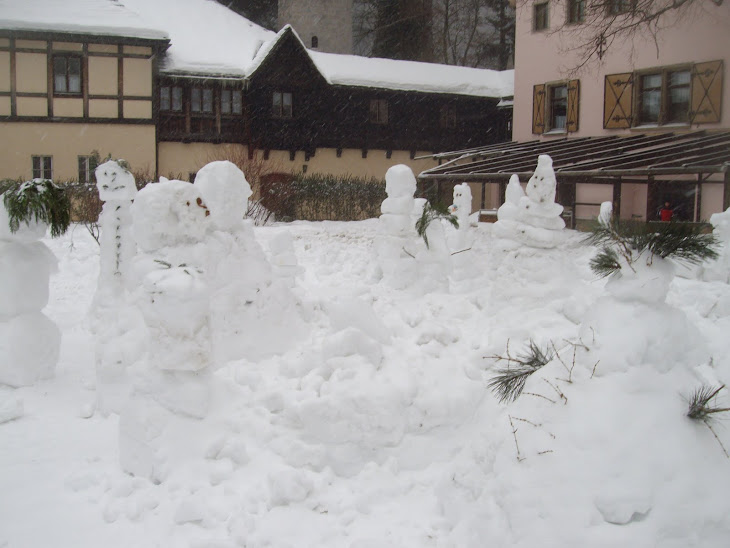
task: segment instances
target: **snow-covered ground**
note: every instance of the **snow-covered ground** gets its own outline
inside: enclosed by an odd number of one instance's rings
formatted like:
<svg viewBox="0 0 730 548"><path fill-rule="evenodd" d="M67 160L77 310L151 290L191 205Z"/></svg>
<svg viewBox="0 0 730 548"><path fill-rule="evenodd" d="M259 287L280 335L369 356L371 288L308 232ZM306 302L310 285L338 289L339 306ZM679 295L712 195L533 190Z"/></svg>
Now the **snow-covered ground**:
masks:
<svg viewBox="0 0 730 548"><path fill-rule="evenodd" d="M677 277L671 284L667 303L682 310L696 330L684 341L711 357L702 363L677 363L639 351L646 328L628 314L623 352L645 356L640 364L603 371L578 340L579 327L606 285L592 274L587 263L595 250L581 244L583 234L572 233L555 249L518 248L492 236L492 225L480 224L450 286L425 294L414 289L396 290L375 275L378 220L355 222L292 223L254 229L263 247L280 233L290 230L300 270L294 290L309 330L305 338L281 339L281 355L230 362L214 372L212 407L204 420L178 418L178 438L169 439L167 476L160 485L124 474L119 464L119 418L93 413L95 398L94 343L87 316L98 279L99 248L82 226L73 227L63 238L44 240L60 260L45 313L61 327L63 340L55 378L24 389L0 388L0 420L21 415L0 424L0 548L47 547L344 548L499 547L727 547L730 542L730 461L708 427L686 418L686 396L702 382L730 382L730 284ZM511 405L500 404L487 386L497 364L489 356L519 353L531 338L544 346L552 342L561 356L530 377L523 395ZM728 423L719 418L712 426L725 447L730 447ZM191 444L205 449L195 458L185 452ZM661 322L649 331L661 339ZM730 400L723 390L720 405Z"/></svg>

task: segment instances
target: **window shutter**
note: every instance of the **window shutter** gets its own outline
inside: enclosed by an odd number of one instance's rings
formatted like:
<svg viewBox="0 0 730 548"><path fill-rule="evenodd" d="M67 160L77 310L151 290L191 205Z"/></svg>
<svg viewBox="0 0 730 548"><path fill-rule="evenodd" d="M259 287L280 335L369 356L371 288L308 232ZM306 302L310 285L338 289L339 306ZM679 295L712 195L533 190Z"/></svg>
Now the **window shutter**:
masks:
<svg viewBox="0 0 730 548"><path fill-rule="evenodd" d="M568 82L567 91L568 92L567 99L567 113L566 128L568 132L576 132L579 128L579 92L580 84L579 80L572 80Z"/></svg>
<svg viewBox="0 0 730 548"><path fill-rule="evenodd" d="M720 122L722 94L723 60L695 64L692 69L691 94L691 105L689 115L690 122L698 124Z"/></svg>
<svg viewBox="0 0 730 548"><path fill-rule="evenodd" d="M612 129L627 128L631 127L632 119L633 83L633 73L622 73L620 74L606 75L605 79L604 96L604 129Z"/></svg>
<svg viewBox="0 0 730 548"><path fill-rule="evenodd" d="M545 84L541 84L533 86L533 110L532 129L532 133L537 134L543 134L545 127L545 98L546 88Z"/></svg>

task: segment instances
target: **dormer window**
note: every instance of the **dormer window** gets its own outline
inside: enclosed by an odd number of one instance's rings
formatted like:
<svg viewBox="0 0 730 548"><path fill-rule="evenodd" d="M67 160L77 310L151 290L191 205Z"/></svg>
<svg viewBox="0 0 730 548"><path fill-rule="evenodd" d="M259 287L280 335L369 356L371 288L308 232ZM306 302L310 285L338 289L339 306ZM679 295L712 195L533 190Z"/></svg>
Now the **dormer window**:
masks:
<svg viewBox="0 0 730 548"><path fill-rule="evenodd" d="M317 49L319 46L318 37L316 36L312 36L311 41L311 48L313 49Z"/></svg>

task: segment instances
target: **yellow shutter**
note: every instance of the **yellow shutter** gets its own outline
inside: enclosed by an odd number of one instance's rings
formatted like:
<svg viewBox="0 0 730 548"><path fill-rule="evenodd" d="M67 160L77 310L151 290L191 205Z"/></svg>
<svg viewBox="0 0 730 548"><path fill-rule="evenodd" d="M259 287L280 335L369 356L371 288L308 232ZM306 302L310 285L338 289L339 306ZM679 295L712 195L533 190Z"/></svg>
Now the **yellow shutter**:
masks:
<svg viewBox="0 0 730 548"><path fill-rule="evenodd" d="M604 100L604 122L603 127L606 129L612 129L627 128L631 127L632 119L633 83L633 73L620 73L622 74L605 75Z"/></svg>
<svg viewBox="0 0 730 548"><path fill-rule="evenodd" d="M689 116L690 122L698 124L720 122L722 94L723 60L709 62L694 64L692 71L691 106Z"/></svg>
<svg viewBox="0 0 730 548"><path fill-rule="evenodd" d="M567 115L566 128L568 132L576 132L579 128L579 98L580 84L579 80L572 80L568 82L567 91Z"/></svg>
<svg viewBox="0 0 730 548"><path fill-rule="evenodd" d="M541 134L545 131L545 92L546 88L545 84L541 84L533 86L533 110L532 129L532 133Z"/></svg>

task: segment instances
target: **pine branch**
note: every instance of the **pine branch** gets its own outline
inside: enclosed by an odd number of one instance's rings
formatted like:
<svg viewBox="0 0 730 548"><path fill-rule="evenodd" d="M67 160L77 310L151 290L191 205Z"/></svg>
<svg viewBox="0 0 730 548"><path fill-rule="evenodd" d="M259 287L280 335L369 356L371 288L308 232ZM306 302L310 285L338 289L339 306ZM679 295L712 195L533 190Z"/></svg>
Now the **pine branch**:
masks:
<svg viewBox="0 0 730 548"><path fill-rule="evenodd" d="M676 260L692 264L698 264L708 259L715 259L718 255L714 248L718 242L713 233L703 233L704 226L685 223L671 222L662 224L658 230L654 232L649 240L648 247L652 254L665 258L670 257Z"/></svg>
<svg viewBox="0 0 730 548"><path fill-rule="evenodd" d="M603 278L608 276L621 269L618 256L615 250L609 247L604 247L597 255L590 260L590 268L595 274Z"/></svg>
<svg viewBox="0 0 730 548"><path fill-rule="evenodd" d="M550 348L542 349L531 339L524 353L514 358L510 356L508 351L506 356L491 356L495 359L507 361L507 367L498 369L495 376L489 381L488 386L496 395L501 403L514 401L522 394L527 379L534 373L552 360L554 356Z"/></svg>
<svg viewBox="0 0 730 548"><path fill-rule="evenodd" d="M427 234L427 230L432 221L438 219L445 219L456 228L459 226L457 217L449 213L447 206L437 203L432 205L427 201L420 216L415 225L418 235L422 237L425 243L427 248L429 248L429 244Z"/></svg>
<svg viewBox="0 0 730 548"><path fill-rule="evenodd" d="M52 237L60 236L67 231L71 218L71 206L70 201L64 190L56 186L49 180L36 180L10 185L3 195L3 201L9 216L9 228L13 234L18 231L22 222L29 223L33 220L50 225Z"/></svg>

